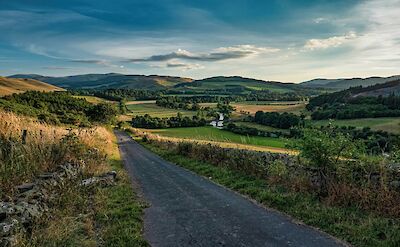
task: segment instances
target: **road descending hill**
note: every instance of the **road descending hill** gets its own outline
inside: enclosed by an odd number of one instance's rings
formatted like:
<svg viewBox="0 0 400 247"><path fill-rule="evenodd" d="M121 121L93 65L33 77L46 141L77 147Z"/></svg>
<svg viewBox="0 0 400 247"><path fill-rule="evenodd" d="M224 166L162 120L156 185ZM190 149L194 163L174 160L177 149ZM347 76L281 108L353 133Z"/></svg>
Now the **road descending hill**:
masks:
<svg viewBox="0 0 400 247"><path fill-rule="evenodd" d="M271 210L265 209L239 195L188 171L165 161L132 140L128 135L121 132L116 132L123 161L134 183L138 183L143 191L145 199L151 204L145 213L145 237L153 247L174 246L291 246L343 246L331 237L307 226L296 223L286 216Z"/></svg>
<svg viewBox="0 0 400 247"><path fill-rule="evenodd" d="M24 79L10 78L0 77L0 96L10 95L14 93L22 93L26 91L43 91L47 92L54 91L64 91L64 89L36 80L30 79Z"/></svg>

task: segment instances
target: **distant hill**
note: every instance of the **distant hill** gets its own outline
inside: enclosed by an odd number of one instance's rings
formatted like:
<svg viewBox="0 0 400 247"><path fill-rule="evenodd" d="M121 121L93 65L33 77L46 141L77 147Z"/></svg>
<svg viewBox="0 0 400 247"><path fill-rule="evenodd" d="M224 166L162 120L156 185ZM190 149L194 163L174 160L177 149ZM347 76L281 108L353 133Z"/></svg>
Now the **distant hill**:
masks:
<svg viewBox="0 0 400 247"><path fill-rule="evenodd" d="M243 91L248 91L269 90L275 92L290 92L296 90L296 88L302 88L297 85L292 83L285 83L270 81L266 81L236 76L226 77L220 76L218 77L213 77L200 80L196 80L190 83L184 83L176 85L175 88L187 89L190 90L219 90L236 92Z"/></svg>
<svg viewBox="0 0 400 247"><path fill-rule="evenodd" d="M369 96L377 97L378 96L388 96L392 94L394 94L398 96L400 96L400 79L396 79L398 80L391 81L384 83L362 88L358 90L357 89L353 91L352 97Z"/></svg>
<svg viewBox="0 0 400 247"><path fill-rule="evenodd" d="M25 79L10 78L0 77L0 96L11 95L9 94L18 93L22 93L26 91L43 91L47 92L52 91L64 91L64 89L36 80L30 79L23 78Z"/></svg>
<svg viewBox="0 0 400 247"><path fill-rule="evenodd" d="M179 77L165 76L151 75L147 76L143 75L128 75L113 73L106 74L90 74L70 76L60 77L52 77L33 74L19 74L8 77L11 78L28 78L43 81L64 88L120 88L143 89L159 89L171 87L177 84L191 82L193 79Z"/></svg>
<svg viewBox="0 0 400 247"><path fill-rule="evenodd" d="M384 83L398 79L400 79L400 75L395 75L397 76L385 77L379 77L359 78L337 79L316 79L300 83L300 85L311 88L323 88L340 90L347 89L351 87L362 86L364 87L382 83Z"/></svg>

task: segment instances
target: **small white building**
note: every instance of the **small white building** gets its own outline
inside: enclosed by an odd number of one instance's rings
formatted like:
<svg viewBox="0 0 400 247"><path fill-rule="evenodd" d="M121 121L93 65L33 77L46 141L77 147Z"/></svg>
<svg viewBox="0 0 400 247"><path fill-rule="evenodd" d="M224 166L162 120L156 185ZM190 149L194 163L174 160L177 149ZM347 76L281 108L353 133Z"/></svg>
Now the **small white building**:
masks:
<svg viewBox="0 0 400 247"><path fill-rule="evenodd" d="M210 125L216 128L222 129L224 125L223 122L224 118L224 114L222 113L218 113L219 115L217 119L210 122Z"/></svg>

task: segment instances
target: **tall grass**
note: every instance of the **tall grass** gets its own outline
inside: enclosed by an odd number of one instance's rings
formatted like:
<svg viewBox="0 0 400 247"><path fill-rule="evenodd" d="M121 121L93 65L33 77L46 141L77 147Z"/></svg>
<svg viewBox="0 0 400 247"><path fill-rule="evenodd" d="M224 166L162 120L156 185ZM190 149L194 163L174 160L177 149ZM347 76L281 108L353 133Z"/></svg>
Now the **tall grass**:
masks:
<svg viewBox="0 0 400 247"><path fill-rule="evenodd" d="M36 175L41 172L50 171L62 162L69 160L85 160L87 164L87 169L95 171L101 167L94 165L95 161L94 157L88 157L87 150L93 149L90 153L95 154L106 153L111 143L110 132L103 127L98 127L87 129L70 129L66 127L58 126L54 126L42 123L32 118L21 117L9 112L0 111L0 190L4 193L8 194L13 192L13 187L17 184L29 181Z"/></svg>

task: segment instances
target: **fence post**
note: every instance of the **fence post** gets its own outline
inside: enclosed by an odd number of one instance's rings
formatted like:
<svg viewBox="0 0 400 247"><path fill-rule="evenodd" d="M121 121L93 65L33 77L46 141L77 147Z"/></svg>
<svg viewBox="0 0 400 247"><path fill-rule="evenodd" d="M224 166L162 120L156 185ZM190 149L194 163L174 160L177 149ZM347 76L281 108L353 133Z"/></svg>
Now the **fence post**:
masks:
<svg viewBox="0 0 400 247"><path fill-rule="evenodd" d="M26 144L27 132L27 130L23 130L22 133L22 144Z"/></svg>

